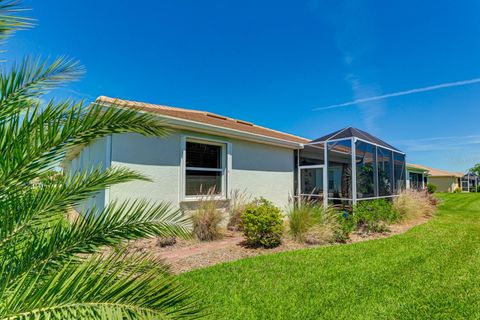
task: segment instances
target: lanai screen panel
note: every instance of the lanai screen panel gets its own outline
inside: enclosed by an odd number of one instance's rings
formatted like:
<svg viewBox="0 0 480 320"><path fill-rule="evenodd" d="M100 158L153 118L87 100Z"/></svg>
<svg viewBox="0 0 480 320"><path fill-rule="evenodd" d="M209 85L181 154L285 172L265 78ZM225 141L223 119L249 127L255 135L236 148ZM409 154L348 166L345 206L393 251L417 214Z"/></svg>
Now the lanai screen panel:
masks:
<svg viewBox="0 0 480 320"><path fill-rule="evenodd" d="M357 195L357 199L367 198L371 198L376 196L376 184L377 186L376 177L377 172L376 159L376 146L369 143L358 140L356 142L356 173Z"/></svg>
<svg viewBox="0 0 480 320"><path fill-rule="evenodd" d="M395 189L395 193L398 194L406 188L406 170L405 155L400 153L394 152L394 173Z"/></svg>
<svg viewBox="0 0 480 320"><path fill-rule="evenodd" d="M305 145L304 149L300 150L300 155L299 164L300 166L323 165L325 161L324 160L324 144L319 144L317 145Z"/></svg>
<svg viewBox="0 0 480 320"><path fill-rule="evenodd" d="M382 197L383 196L390 196L394 194L393 185L394 184L392 151L381 147L377 147L377 157L378 179L378 196Z"/></svg>
<svg viewBox="0 0 480 320"><path fill-rule="evenodd" d="M328 175L328 199L341 199L348 200L352 199L352 150L351 139L345 140L332 142L328 142L327 147Z"/></svg>

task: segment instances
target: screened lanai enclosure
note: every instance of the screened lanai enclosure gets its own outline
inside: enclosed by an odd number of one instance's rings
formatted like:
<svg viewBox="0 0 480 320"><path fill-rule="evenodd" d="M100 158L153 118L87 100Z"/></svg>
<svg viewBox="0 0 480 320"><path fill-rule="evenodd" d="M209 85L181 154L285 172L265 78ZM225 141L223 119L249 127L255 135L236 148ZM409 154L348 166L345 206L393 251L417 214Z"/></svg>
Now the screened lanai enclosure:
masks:
<svg viewBox="0 0 480 320"><path fill-rule="evenodd" d="M350 206L360 201L381 198L392 198L399 194L406 186L406 172L405 153L364 131L350 127L335 132L310 142L304 148L296 152L296 196L300 198L306 198L322 202L326 205L339 205Z"/></svg>
<svg viewBox="0 0 480 320"><path fill-rule="evenodd" d="M462 191L465 192L478 192L478 187L480 184L480 177L473 172L469 172L463 176L462 179Z"/></svg>

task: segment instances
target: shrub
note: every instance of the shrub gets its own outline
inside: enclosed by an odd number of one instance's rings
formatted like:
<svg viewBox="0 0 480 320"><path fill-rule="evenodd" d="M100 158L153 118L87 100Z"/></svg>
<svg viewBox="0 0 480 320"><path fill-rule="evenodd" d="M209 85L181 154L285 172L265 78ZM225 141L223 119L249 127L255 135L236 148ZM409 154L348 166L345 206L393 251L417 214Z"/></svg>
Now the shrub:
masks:
<svg viewBox="0 0 480 320"><path fill-rule="evenodd" d="M437 188L437 186L431 183L428 183L427 186L428 193L432 194L436 192Z"/></svg>
<svg viewBox="0 0 480 320"><path fill-rule="evenodd" d="M247 244L254 247L261 246L268 248L276 247L281 244L281 240L284 228L282 217L280 209L276 207L270 202L262 198L256 199L250 204L246 208L241 217Z"/></svg>
<svg viewBox="0 0 480 320"><path fill-rule="evenodd" d="M435 211L436 200L431 194L424 192L412 190L404 190L399 196L394 199L393 203L393 207L396 212L398 212L402 219L409 220L415 219L421 217L428 217L432 215Z"/></svg>
<svg viewBox="0 0 480 320"><path fill-rule="evenodd" d="M161 237L157 238L157 245L163 248L164 247L172 246L176 244L177 240L176 241L176 237Z"/></svg>
<svg viewBox="0 0 480 320"><path fill-rule="evenodd" d="M354 231L357 227L357 223L355 217L355 215L351 212L347 210L341 210L337 215L337 219L336 219L339 227L337 232L335 234L337 243L338 242L346 242L349 238L350 233Z"/></svg>
<svg viewBox="0 0 480 320"><path fill-rule="evenodd" d="M231 192L229 211L229 220L227 226L228 229L234 231L239 231L243 230L242 221L241 216L248 204L249 196L244 192L237 189Z"/></svg>
<svg viewBox="0 0 480 320"><path fill-rule="evenodd" d="M221 224L223 220L223 216L222 212L218 208L218 201L213 199L207 195L206 197L200 200L200 203L197 209L192 216L193 228L193 233L195 237L199 240L204 241L210 241L222 238L223 234Z"/></svg>
<svg viewBox="0 0 480 320"><path fill-rule="evenodd" d="M388 231L387 225L400 219L399 213L394 210L392 206L392 203L384 199L377 199L375 200L366 200L358 202L354 209L353 221L355 222L356 228L365 232L383 232Z"/></svg>
<svg viewBox="0 0 480 320"><path fill-rule="evenodd" d="M454 189L454 193L461 193L461 189L458 187Z"/></svg>

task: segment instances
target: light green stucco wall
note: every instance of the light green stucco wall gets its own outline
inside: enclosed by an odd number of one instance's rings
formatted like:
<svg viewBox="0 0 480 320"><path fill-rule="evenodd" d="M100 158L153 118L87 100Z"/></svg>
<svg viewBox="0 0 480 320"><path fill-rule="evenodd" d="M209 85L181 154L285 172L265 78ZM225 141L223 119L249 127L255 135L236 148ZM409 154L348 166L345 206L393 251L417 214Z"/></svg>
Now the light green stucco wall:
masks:
<svg viewBox="0 0 480 320"><path fill-rule="evenodd" d="M190 132L181 131L172 134L165 138L144 137L136 134L113 135L112 140L112 165L116 166L120 165L137 171L152 179L152 182L137 181L110 187L109 195L111 200L123 200L131 198L145 198L155 201L167 201L177 206L182 199L181 194L181 155L182 136L220 140L231 144L231 151L232 167L227 181L229 192L236 189L244 191L254 197L262 196L272 201L283 209L287 205L289 196L293 195L293 173L294 167L293 150L251 142Z"/></svg>
<svg viewBox="0 0 480 320"><path fill-rule="evenodd" d="M109 165L109 155L108 138L103 138L98 140L97 140L88 146L83 148L79 156L71 161L68 171L72 172L83 172L95 169L101 169L105 170ZM103 209L105 204L108 200L106 191L99 192L93 197L81 205L76 206L76 211L83 212L93 209L94 207L98 209Z"/></svg>

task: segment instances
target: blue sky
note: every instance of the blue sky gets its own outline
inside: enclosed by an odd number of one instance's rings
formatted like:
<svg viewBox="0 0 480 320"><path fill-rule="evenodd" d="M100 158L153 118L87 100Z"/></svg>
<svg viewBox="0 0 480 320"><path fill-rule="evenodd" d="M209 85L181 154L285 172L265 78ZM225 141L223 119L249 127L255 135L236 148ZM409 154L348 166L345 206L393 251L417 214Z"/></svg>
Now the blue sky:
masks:
<svg viewBox="0 0 480 320"><path fill-rule="evenodd" d="M56 92L58 96L92 99L101 95L210 111L245 120L312 139L346 126L354 126L368 131L407 152L408 161L449 170L464 171L480 160L480 83L465 85L325 110L314 109L368 97L480 77L480 25L478 21L480 1L325 1L319 0L263 1L187 0L166 1L140 0L134 1L112 0L95 1L25 0L24 4L34 9L28 14L39 21L34 30L20 32L8 44L7 59L13 59L26 54L48 56L66 55L79 59L88 72L80 82Z"/></svg>

